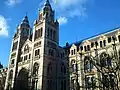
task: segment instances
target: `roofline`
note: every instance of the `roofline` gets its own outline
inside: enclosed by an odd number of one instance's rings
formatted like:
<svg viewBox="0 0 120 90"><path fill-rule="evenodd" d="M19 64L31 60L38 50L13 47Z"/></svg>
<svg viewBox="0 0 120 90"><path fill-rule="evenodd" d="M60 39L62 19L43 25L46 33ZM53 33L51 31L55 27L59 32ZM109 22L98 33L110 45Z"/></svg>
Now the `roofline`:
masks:
<svg viewBox="0 0 120 90"><path fill-rule="evenodd" d="M71 47L73 45L71 44L81 43L87 40L90 40L95 38L100 37L100 35L104 34L108 34L118 30L119 28L120 30L120 27L116 27L116 28L103 32L92 36L81 40L73 43L69 44L69 46L63 46L63 48Z"/></svg>

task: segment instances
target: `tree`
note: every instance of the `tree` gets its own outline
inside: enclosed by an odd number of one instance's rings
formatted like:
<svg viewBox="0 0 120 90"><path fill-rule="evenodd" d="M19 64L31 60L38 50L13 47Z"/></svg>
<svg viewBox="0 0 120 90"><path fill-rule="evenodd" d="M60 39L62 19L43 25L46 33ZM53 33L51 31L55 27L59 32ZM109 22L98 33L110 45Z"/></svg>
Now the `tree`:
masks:
<svg viewBox="0 0 120 90"><path fill-rule="evenodd" d="M110 55L106 52L104 52L100 55L98 54L98 50L97 48L98 44L96 41L95 45L96 47L95 52L95 56L92 56L90 52L88 54L87 63L85 63L86 64L86 68L84 67L86 69L91 67L91 65L92 64L96 68L98 72L98 76L100 76L99 78L95 78L97 82L98 81L99 82L99 86L96 86L96 88L99 88L101 90L120 90L119 84L120 82L120 58L117 51L116 46L116 42L115 44L116 39L113 37L112 36L113 40L113 44L112 45L113 51L112 55ZM91 82L88 82L85 87L89 87L87 88L92 87L93 89L93 84L91 84ZM79 52L81 58L84 54L82 52ZM88 78L86 78L86 81L90 81L90 79ZM91 64L87 64L89 63L88 62L92 63ZM91 78L92 83L93 83L92 79Z"/></svg>

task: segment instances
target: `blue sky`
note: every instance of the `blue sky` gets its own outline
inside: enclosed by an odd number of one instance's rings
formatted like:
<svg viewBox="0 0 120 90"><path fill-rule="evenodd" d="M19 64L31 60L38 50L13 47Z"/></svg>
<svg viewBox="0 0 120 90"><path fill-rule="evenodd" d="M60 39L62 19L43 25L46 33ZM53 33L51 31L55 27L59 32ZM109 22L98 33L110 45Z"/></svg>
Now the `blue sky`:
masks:
<svg viewBox="0 0 120 90"><path fill-rule="evenodd" d="M110 30L120 26L120 0L50 0L52 6L56 12L55 13L56 18L59 20L60 24L60 45L63 46L64 46L66 42L72 43L73 42L78 41L82 39L87 38L94 35L98 34L102 32ZM30 25L33 25L34 20L37 19L38 15L38 11L43 5L45 1L46 0L0 0L0 43L1 41L0 48L0 59L1 63L5 66L7 66L9 58L10 48L11 46L12 38L16 30L16 26L21 22L27 11L27 14L29 18Z"/></svg>

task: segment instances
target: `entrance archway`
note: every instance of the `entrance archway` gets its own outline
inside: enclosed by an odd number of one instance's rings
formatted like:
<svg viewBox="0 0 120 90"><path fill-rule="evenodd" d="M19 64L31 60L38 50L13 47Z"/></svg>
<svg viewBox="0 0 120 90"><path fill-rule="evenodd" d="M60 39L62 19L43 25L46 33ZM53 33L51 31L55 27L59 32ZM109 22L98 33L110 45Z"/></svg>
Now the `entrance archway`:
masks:
<svg viewBox="0 0 120 90"><path fill-rule="evenodd" d="M24 68L22 68L19 72L17 77L15 90L28 90L28 71Z"/></svg>

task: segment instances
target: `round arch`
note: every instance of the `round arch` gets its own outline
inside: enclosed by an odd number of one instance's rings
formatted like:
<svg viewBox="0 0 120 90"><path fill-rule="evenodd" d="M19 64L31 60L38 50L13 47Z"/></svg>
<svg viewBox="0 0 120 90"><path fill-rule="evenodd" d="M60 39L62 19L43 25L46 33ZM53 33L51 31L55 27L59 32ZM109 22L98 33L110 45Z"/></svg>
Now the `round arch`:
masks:
<svg viewBox="0 0 120 90"><path fill-rule="evenodd" d="M16 77L16 81L15 90L28 90L28 74L29 74L27 69L23 68L19 71L17 78Z"/></svg>
<svg viewBox="0 0 120 90"><path fill-rule="evenodd" d="M38 73L39 68L39 64L36 62L35 61L33 68L33 75L37 75Z"/></svg>

